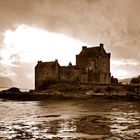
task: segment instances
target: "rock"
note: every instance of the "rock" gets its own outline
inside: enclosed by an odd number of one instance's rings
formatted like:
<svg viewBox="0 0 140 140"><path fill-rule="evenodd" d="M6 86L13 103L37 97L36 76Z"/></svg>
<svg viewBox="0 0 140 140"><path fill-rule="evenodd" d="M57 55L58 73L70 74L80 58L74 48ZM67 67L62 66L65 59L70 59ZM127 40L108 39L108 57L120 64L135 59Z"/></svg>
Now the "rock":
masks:
<svg viewBox="0 0 140 140"><path fill-rule="evenodd" d="M94 91L93 90L90 90L84 94L88 95L94 95Z"/></svg>
<svg viewBox="0 0 140 140"><path fill-rule="evenodd" d="M13 87L12 88L5 90L1 91L0 93L3 94L20 94L22 92L18 89L20 88Z"/></svg>
<svg viewBox="0 0 140 140"><path fill-rule="evenodd" d="M6 91L13 92L20 92L19 88L15 87L13 87L9 89Z"/></svg>

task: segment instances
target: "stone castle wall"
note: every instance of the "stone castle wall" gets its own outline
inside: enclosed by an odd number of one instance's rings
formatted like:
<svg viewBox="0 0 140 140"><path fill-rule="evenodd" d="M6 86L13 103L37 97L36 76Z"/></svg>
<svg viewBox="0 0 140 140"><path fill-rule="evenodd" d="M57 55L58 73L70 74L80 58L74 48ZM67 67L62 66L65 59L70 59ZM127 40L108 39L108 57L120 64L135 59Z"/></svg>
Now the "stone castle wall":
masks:
<svg viewBox="0 0 140 140"><path fill-rule="evenodd" d="M43 86L47 86L48 81L66 81L70 82L72 81L83 82L87 82L103 84L109 84L111 83L110 64L110 53L106 53L103 47L103 44L100 44L100 46L91 48L88 48L84 46L80 54L78 55L76 55L76 64L75 66L69 65L71 66L60 66L57 60L52 62L43 62L39 61L35 68L35 88L38 89L42 87Z"/></svg>
<svg viewBox="0 0 140 140"><path fill-rule="evenodd" d="M79 78L79 69L75 66L69 66L65 67L66 66L60 68L60 79L64 81L77 81Z"/></svg>
<svg viewBox="0 0 140 140"><path fill-rule="evenodd" d="M36 67L35 68L35 88L38 89L46 85L47 83L47 81L58 80L56 81L60 80L60 67L58 63L58 61L48 63L39 61Z"/></svg>
<svg viewBox="0 0 140 140"><path fill-rule="evenodd" d="M95 52L97 53L93 55L89 52L87 55L86 53L79 55L81 54L77 55L76 56L76 64L80 69L82 73L83 69L86 71L87 75L87 81L91 82L100 83L105 83L107 84L111 82L110 65L110 53L106 53L104 49L102 43L99 49ZM86 47L83 47L83 51L85 51Z"/></svg>

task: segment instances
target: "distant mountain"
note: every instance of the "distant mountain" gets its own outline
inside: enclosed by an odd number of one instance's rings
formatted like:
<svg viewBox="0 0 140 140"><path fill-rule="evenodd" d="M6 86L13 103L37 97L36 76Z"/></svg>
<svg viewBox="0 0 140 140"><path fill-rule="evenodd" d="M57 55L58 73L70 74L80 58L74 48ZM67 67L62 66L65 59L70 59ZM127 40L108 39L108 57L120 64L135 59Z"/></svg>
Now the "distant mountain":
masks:
<svg viewBox="0 0 140 140"><path fill-rule="evenodd" d="M10 78L6 77L0 77L0 88L4 88L2 87L6 88L7 87L11 87L15 84L14 83Z"/></svg>
<svg viewBox="0 0 140 140"><path fill-rule="evenodd" d="M123 79L119 79L119 82L123 84L129 84L132 79L134 81L131 83L136 83L134 82L139 83L140 79L140 75L137 75L139 76L135 76L130 78Z"/></svg>
<svg viewBox="0 0 140 140"><path fill-rule="evenodd" d="M128 78L124 79L119 79L119 83L125 84L129 84L132 78Z"/></svg>

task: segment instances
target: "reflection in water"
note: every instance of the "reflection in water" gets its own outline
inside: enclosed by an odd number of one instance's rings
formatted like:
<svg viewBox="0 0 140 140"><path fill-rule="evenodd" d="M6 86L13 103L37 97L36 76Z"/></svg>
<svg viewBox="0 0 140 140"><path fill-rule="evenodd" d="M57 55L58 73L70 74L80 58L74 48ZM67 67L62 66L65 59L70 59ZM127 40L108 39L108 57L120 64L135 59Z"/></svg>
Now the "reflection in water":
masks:
<svg viewBox="0 0 140 140"><path fill-rule="evenodd" d="M4 101L0 100L0 139L4 140L9 139L9 140L20 139L27 139L32 140L36 139L40 140L47 139L54 139L58 140L61 139L65 140L74 139L108 139L112 140L123 139L140 139L140 109L139 102L127 102L111 100L92 99L90 100L59 100L61 101L53 100L40 101L22 102Z"/></svg>
<svg viewBox="0 0 140 140"><path fill-rule="evenodd" d="M127 138L128 135L128 138L135 136L135 134L137 135L139 134L136 134L140 132L139 121L139 117L135 117L138 116L140 116L138 112L135 110L134 109L132 113L132 110L126 110L126 112L118 111L116 112L115 110L115 114L114 112L111 113L114 113L112 116L111 120L112 124L110 125L110 129L112 133L120 136L123 137ZM137 128L138 125L138 130Z"/></svg>
<svg viewBox="0 0 140 140"><path fill-rule="evenodd" d="M76 126L73 120L66 120L60 124L60 129L59 127L58 133L62 134L63 133L68 133L66 132L70 133L68 132L72 133L70 132L76 132Z"/></svg>

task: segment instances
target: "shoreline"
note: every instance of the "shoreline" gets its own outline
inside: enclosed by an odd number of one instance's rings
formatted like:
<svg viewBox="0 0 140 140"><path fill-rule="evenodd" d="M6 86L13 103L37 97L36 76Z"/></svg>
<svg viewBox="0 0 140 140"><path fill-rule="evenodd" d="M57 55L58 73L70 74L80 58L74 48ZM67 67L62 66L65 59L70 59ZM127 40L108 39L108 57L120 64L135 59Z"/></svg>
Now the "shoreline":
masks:
<svg viewBox="0 0 140 140"><path fill-rule="evenodd" d="M11 88L7 90L0 91L0 99L9 100L26 101L34 101L49 100L53 99L60 100L68 100L72 99L81 100L96 99L100 99L117 100L132 100L130 101L136 100L140 100L140 95L137 94L133 92L123 91L118 92L116 91L111 92L97 93L93 92L93 90L75 91L67 91L63 92L58 90L51 89L39 91L32 90L28 92L22 92L17 88Z"/></svg>

